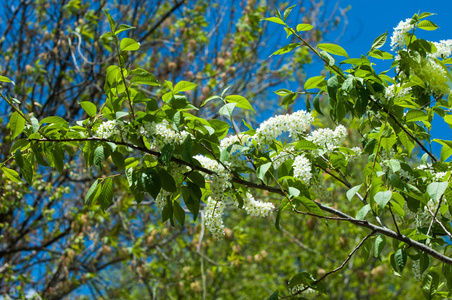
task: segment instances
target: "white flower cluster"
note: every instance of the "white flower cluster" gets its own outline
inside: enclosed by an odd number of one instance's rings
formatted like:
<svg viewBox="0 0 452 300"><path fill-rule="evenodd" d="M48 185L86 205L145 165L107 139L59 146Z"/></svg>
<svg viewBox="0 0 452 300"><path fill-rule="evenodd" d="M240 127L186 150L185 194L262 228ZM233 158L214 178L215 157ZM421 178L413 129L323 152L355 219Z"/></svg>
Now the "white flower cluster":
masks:
<svg viewBox="0 0 452 300"><path fill-rule="evenodd" d="M268 216L269 213L274 209L274 205L272 203L255 200L251 193L246 193L246 197L244 198L244 202L243 206L249 215L254 216L263 217ZM235 203L238 204L238 202Z"/></svg>
<svg viewBox="0 0 452 300"><path fill-rule="evenodd" d="M446 179L444 178L447 173L448 172L437 172L433 169L432 164L428 163L425 165L419 165L416 169L425 171L431 174L432 177L431 178L432 182L436 182L443 181Z"/></svg>
<svg viewBox="0 0 452 300"><path fill-rule="evenodd" d="M100 138L105 139L107 139L113 136L115 137L119 137L122 139L126 139L126 137L129 131L128 126L127 128L126 123L120 120L112 120L114 121L110 121L102 122L96 130L95 135Z"/></svg>
<svg viewBox="0 0 452 300"><path fill-rule="evenodd" d="M210 187L211 191L211 195L208 199L206 210L206 219L205 223L207 228L211 231L215 239L222 239L224 232L224 227L222 219L222 216L225 205L224 200L226 191L231 185L229 181L231 178L231 174L218 162L209 158L199 155L193 157L200 162L203 167L216 173L212 175L205 174L206 179L211 180Z"/></svg>
<svg viewBox="0 0 452 300"><path fill-rule="evenodd" d="M290 137L296 137L306 132L313 121L314 120L310 113L301 110L291 114L281 115L274 117L270 118L262 123L256 131L256 135L253 137L259 145L265 145L271 142L275 138L279 136L284 132L288 132Z"/></svg>
<svg viewBox="0 0 452 300"><path fill-rule="evenodd" d="M291 154L295 151L293 146L290 146L282 150L272 157L271 158L273 163L273 167L276 169L278 169L284 161L295 158L294 154Z"/></svg>
<svg viewBox="0 0 452 300"><path fill-rule="evenodd" d="M385 98L390 99L397 97L397 98L401 98L407 95L408 95L411 90L411 87L405 88L401 88L399 84L395 85L391 85L385 88Z"/></svg>
<svg viewBox="0 0 452 300"><path fill-rule="evenodd" d="M434 53L429 54L430 57L439 58L447 58L451 56L452 52L452 40L448 39L450 40L441 40L440 42L436 42L432 43L436 46L437 51Z"/></svg>
<svg viewBox="0 0 452 300"><path fill-rule="evenodd" d="M309 160L302 154L295 158L293 165L294 169L294 177L297 178L306 183L308 183L312 176L311 169L311 164Z"/></svg>
<svg viewBox="0 0 452 300"><path fill-rule="evenodd" d="M334 131L328 128L324 128L318 129L312 132L306 139L312 142L320 147L318 151L320 156L326 153L329 153L334 150L337 146L345 140L347 132L345 127L339 124Z"/></svg>
<svg viewBox="0 0 452 300"><path fill-rule="evenodd" d="M150 122L143 124L140 128L140 134L147 138L150 144L151 148L160 147L164 146L164 145L173 143L178 144L182 144L186 137L191 134L184 130L179 132L172 129L170 123L166 120L164 120L160 123Z"/></svg>
<svg viewBox="0 0 452 300"><path fill-rule="evenodd" d="M396 50L397 47L402 48L406 46L405 36L408 32L414 28L414 24L410 24L411 20L412 19L407 19L404 21L400 21L399 23L394 29L393 35L391 37L391 44L392 50Z"/></svg>
<svg viewBox="0 0 452 300"><path fill-rule="evenodd" d="M224 226L222 218L223 212L226 204L222 201L218 201L211 198L213 197L209 197L207 201L207 205L204 211L205 213L205 224L216 240L221 240L224 236Z"/></svg>
<svg viewBox="0 0 452 300"><path fill-rule="evenodd" d="M356 153L357 154L346 154L346 157L349 162L351 162L355 160L355 159L361 155L363 150L359 147L355 147L351 148L352 151Z"/></svg>
<svg viewBox="0 0 452 300"><path fill-rule="evenodd" d="M419 64L415 64L412 69L416 75L429 84L430 92L436 96L441 95L446 95L450 94L450 89L447 83L448 81L447 72L435 59L431 58L422 58L421 63Z"/></svg>
<svg viewBox="0 0 452 300"><path fill-rule="evenodd" d="M229 171L225 169L223 165L222 165L216 161L206 157L199 155L193 157L200 162L203 167L214 172L216 174L210 175L206 174L205 177L211 180L210 186L212 199L216 201L222 201L225 196L225 192L231 185L229 181L231 179L231 175Z"/></svg>
<svg viewBox="0 0 452 300"><path fill-rule="evenodd" d="M231 153L237 151L238 147L238 145L249 146L251 145L252 141L252 136L245 134L241 134L237 135L231 135L221 140L220 145L220 151L230 146L231 145L236 145L231 148Z"/></svg>

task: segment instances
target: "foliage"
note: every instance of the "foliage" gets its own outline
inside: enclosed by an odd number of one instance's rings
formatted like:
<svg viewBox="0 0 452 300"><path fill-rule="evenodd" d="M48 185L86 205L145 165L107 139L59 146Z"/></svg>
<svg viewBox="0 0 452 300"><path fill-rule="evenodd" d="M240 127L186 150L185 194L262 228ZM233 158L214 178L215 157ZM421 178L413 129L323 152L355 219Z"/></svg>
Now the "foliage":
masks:
<svg viewBox="0 0 452 300"><path fill-rule="evenodd" d="M102 226L102 219L129 213L132 205L154 201L146 220L121 219L122 227L129 231L134 243L128 247L117 247L117 238L106 231L105 235L119 256L133 255L138 275L151 297L153 293L148 276L168 268L141 260L148 247L157 249L168 240L169 232L157 233L154 226L156 216L174 228L183 228L191 213L193 220L202 219L196 235L191 238L174 236L177 246L171 253L195 263L183 249L192 246L201 257L200 274L192 274L186 281L199 278L189 286L191 291L227 298L218 280L231 278L230 270L213 263L206 269L207 257L201 254L201 248L214 257L218 248L203 245L202 237L208 228L215 240L234 240L228 260L237 268L246 262L256 262L249 277L261 270L260 263L269 252L262 250L249 259L239 249L248 231L237 216L245 213L254 217L266 217L274 211L275 229L289 235L292 243L306 250L296 264L286 248L271 263L283 260L290 266L298 265L298 270L286 269L289 274L288 293L262 275L258 283L276 288L265 293L272 299L317 293L324 298L332 289L326 280L341 272L346 280L351 274L343 270L360 252L363 260L356 264L360 269L383 260L383 265L375 266L370 273L376 281L386 269L396 276L407 276L407 266L413 267L412 281L419 280L424 298L450 297L450 250L446 240L451 237L449 167L452 144L446 140L430 140L431 122L435 114L449 124L450 106L448 99L452 78L447 67L452 50L450 41L434 43L415 37L414 32L419 29L433 30L438 26L426 19L430 13L417 14L398 25L390 40L396 55L380 50L387 40L387 33L378 36L365 56L350 59L345 49L333 43L312 44L303 37L305 31L315 30L310 24L302 23L293 28L286 23L293 7L264 20L283 26L288 37L296 41L274 52L272 57L307 48L324 63L327 74L310 78L304 82L304 90L314 89L313 112L299 111L272 117L255 127L245 122L248 131L240 132L234 118L238 111L244 117L256 111L248 99L226 88L200 105L189 100L198 83L180 79L162 81L146 68L130 63L141 46L140 41L122 35L133 28L127 25L118 25L106 10L111 30L101 37L112 52L116 51L117 64L106 67L105 102L100 106L85 98L80 104L85 112L86 119L71 123L54 114L41 118L22 112L17 99L1 94L2 99L14 110L9 119L12 149L2 165L3 175L13 183L22 184L22 178L30 185L38 183L40 170L49 166L63 174L67 157L84 162L95 178L85 195L86 211L96 226ZM339 247L350 246L343 258L325 264L329 271L317 267L321 262L305 265L310 252L322 261L327 257L331 241L325 236L320 249L310 249L292 235L300 226L289 222L289 231L284 228L287 219L296 219L298 215L309 216L307 227L313 231L315 219L334 224L322 226L323 231L339 232L341 226L347 226L343 235L336 235ZM406 282L398 282L382 290L349 285L352 289L338 292L337 296L382 295L400 289ZM68 269L77 249L67 248L54 276L69 276ZM387 71L377 74L370 59L392 60L393 76ZM223 120L209 118L197 112L199 107L212 104ZM289 108L299 93L284 89L275 93L284 97L281 104ZM334 128L314 128L316 116L328 113ZM163 283L161 293L181 297L187 287L179 280L176 290L166 291L170 282ZM432 141L443 145L440 158L436 158L428 149ZM147 238L134 238L136 223L146 227ZM348 134L361 135L361 142L344 142ZM358 281L370 278L369 272L356 273ZM271 194L267 201L255 200L263 193ZM13 160L20 173L5 165ZM420 160L412 153L415 149L424 152ZM357 239L346 238L345 232L357 234ZM62 236L60 226L48 226ZM230 217L233 230L224 227ZM333 56L347 57L338 64ZM1 77L2 82L13 84L7 77ZM236 206L239 212L225 209ZM126 194L115 199L117 193ZM74 277L69 280L87 280ZM90 228L83 227L87 235Z"/></svg>
<svg viewBox="0 0 452 300"><path fill-rule="evenodd" d="M212 94L219 93L228 85L230 93L243 95L251 101L255 109L275 107L274 101L264 101L271 91L267 88L288 80L305 81L303 65L311 60L309 53L300 49L293 57L267 59L265 52L269 31L260 21L279 1L252 1L231 4L222 1L117 1L28 1L7 0L4 5L0 44L1 93L6 96L12 95L16 107L31 119L33 129L47 116L61 117L46 120L54 122L53 127L75 125L76 120L86 118L98 112L105 99L103 89L106 69L118 59L109 38L101 37L110 25L101 9L108 9L115 18L136 27L118 35L138 40L141 50L124 53L128 61L152 73L159 82L182 80L189 80L202 87L188 92L191 102L197 107ZM1 135L0 158L2 162L0 197L0 295L20 298L35 290L44 299L60 299L68 296L105 294L114 287L109 275L122 266L132 270L131 284L145 283L156 296L161 290L152 288L160 285L164 278L173 282L171 272L151 282L146 274L138 272L142 264L161 259L159 266L164 266L162 253L167 253L174 248L174 241L186 232L156 225L161 217L155 213L155 204L147 197L139 206L126 191L124 177L114 178L114 205L103 213L98 206L85 207L84 198L95 179L111 174L112 169L105 162L102 171L86 169L84 159L70 147L64 148L64 160L59 155L63 153L56 149L54 161L62 172L35 163L49 160L52 154L37 155L33 168L33 177L26 177L32 184L22 182L23 174L11 155L18 149L11 149L13 142L10 127L12 108L4 101L0 101L1 117L0 127ZM307 12L317 21L318 28L307 38L314 42L330 29L331 19L321 19L322 4L314 3L310 6L294 10L295 15ZM150 98L160 99L165 90L158 88L148 89L146 85L138 85L134 87ZM217 103L212 102L192 114L201 114L207 118L218 117L218 111L212 109ZM26 132L29 125L17 114L12 118L18 133L23 123ZM200 256L190 248L182 249L197 261ZM22 150L24 167L28 168L29 153ZM256 124L253 116L245 114L236 117L245 117L249 124ZM15 84L8 84L5 78L11 78ZM297 72L286 72L296 66ZM22 133L17 138L23 140L26 136ZM226 260L227 268L231 269L231 263ZM235 272L233 278L237 278L241 273Z"/></svg>

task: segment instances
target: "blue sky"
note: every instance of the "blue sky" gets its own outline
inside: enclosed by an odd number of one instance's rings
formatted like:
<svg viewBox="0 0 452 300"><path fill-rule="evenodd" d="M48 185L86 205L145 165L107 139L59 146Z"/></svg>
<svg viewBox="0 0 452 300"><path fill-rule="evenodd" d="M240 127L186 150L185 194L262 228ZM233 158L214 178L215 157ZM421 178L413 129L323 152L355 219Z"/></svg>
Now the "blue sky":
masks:
<svg viewBox="0 0 452 300"><path fill-rule="evenodd" d="M416 13L428 12L437 14L428 18L431 21L437 24L440 27L434 31L424 31L420 30L416 32L416 36L432 41L438 41L446 39L452 39L452 24L450 14L452 10L452 1L401 0L381 0L377 1L341 0L341 7L352 6L347 14L348 18L348 26L346 31L339 43L348 53L352 57L358 57L368 51L372 43L376 37L388 30L388 40L382 50L390 52L390 42L389 38L392 33L393 29L400 21L411 17ZM452 131L449 126L445 123L437 116L434 117L431 135L436 138L452 140ZM434 153L439 157L441 146L436 143L432 143ZM335 36L331 36L332 41Z"/></svg>

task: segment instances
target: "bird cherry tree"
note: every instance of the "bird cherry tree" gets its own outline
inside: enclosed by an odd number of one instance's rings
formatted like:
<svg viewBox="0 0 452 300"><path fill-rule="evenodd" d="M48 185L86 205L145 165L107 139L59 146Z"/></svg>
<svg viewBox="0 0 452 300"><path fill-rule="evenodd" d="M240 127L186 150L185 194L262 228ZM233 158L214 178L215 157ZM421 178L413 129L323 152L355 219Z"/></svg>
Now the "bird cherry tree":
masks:
<svg viewBox="0 0 452 300"><path fill-rule="evenodd" d="M269 299L287 298L307 292L326 292L325 278L341 270L358 250L379 257L390 240L392 244L388 259L395 275L400 276L409 260L413 265L413 279L421 280L424 296L429 299L435 296L448 297L452 286L452 263L448 241L452 236L450 205L452 195L450 163L446 161L452 153L452 141L430 138L431 121L435 115L452 125L451 104L448 99L452 78L447 65L451 63L452 41L432 42L415 37L415 30L433 30L438 27L426 18L433 14L427 13L418 14L398 24L391 37L391 45L395 55L379 50L387 41L387 32L374 41L367 53L359 58L350 58L345 50L336 44L322 43L314 47L303 39L304 33L314 28L311 24L300 23L293 29L286 22L293 7L289 7L282 14L276 9L276 16L264 20L281 25L289 37L297 40L272 54L281 55L300 47L306 47L324 63L327 74L306 79L302 93L281 89L275 92L283 98L281 105L287 107L293 103L299 94L313 94L312 104L314 111L301 110L271 117L255 128L244 121L247 130L242 132L234 120L234 114L239 110L255 111L244 96L228 94L228 89L206 99L199 108L190 103L190 91L198 87L189 81L159 82L153 74L127 60L129 52L140 50L140 43L130 38L119 38L120 33L134 28L127 25L118 25L106 11L111 31L103 35L117 52L117 63L108 66L104 84L105 100L101 108L86 100L79 103L89 118L69 123L59 116L49 116L40 120L16 106L17 99L1 93L1 98L12 107L9 125L14 143L7 161L14 160L20 172L1 164L1 170L9 180L32 182L34 173L39 169L50 166L62 173L67 155L77 154L98 177L84 197L87 204L107 211L114 200L115 186L121 177L127 178L128 190L138 203L151 196L163 222L184 226L188 212L196 219L200 214L213 239L220 240L225 236L224 208L234 206L252 216L265 217L274 213L276 231L284 218L294 218L298 215L309 215L327 221L346 222L368 230L340 265L318 277L306 272L295 273L288 285L290 295L284 296L275 291ZM329 192L325 187L328 180L347 188L340 201L350 201L350 211L340 210L321 201ZM212 101L217 101L221 119L205 119L192 113ZM315 128L315 116L328 113L335 126L331 128ZM349 130L356 130L362 137L362 143L347 147L343 146ZM350 178L348 170L358 158L367 160L358 178ZM257 190L279 195L279 202L266 202L256 199ZM374 60L392 60L391 70L379 73L374 70ZM164 95L158 99L150 97L136 88L143 85L158 90ZM432 143L442 144L441 156L437 157L429 150ZM346 119L356 121L358 126L348 129L340 123ZM0 77L1 82L14 84L8 77ZM110 173L104 177L100 171L108 167ZM419 159L414 150L423 152ZM337 56L347 58L338 63Z"/></svg>

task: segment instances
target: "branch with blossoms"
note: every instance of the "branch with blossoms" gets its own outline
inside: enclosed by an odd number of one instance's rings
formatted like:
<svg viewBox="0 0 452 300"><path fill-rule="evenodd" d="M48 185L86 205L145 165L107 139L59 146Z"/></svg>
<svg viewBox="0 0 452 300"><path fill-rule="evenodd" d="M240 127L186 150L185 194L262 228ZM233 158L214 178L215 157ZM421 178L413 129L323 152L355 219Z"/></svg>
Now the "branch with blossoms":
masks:
<svg viewBox="0 0 452 300"><path fill-rule="evenodd" d="M440 158L436 158L424 144L430 142L428 133L434 113L451 123L450 104L445 98L449 95L452 77L445 65L452 52L450 42L434 43L415 38L415 29L433 29L437 25L425 19L431 14L417 14L395 28L391 43L398 56L380 50L387 38L386 32L376 39L367 55L360 58L350 58L344 48L334 44L309 45L302 37L303 32L313 29L310 24L299 24L294 30L285 21L290 13L290 8L282 16L278 10L276 16L265 20L282 25L289 37L294 36L300 43L290 44L276 51L273 55L285 54L300 46L308 46L324 63L330 76L315 76L306 81L304 90L317 90L313 103L315 112L301 110L272 117L264 121L255 129L245 122L248 131L239 134L231 116L239 109L254 113L251 103L241 95L226 95L226 90L219 96L212 96L203 102L218 101L219 114L228 121L203 119L191 113L197 109L185 94L197 88L196 84L186 81L159 83L154 75L141 68L127 69L125 61L128 52L139 50L141 44L129 38L118 40L115 22L107 12L112 30L106 35L112 37L118 52L119 66L110 66L107 71L105 87L106 101L99 111L93 103L86 101L80 103L89 118L70 125L60 117L52 116L39 121L16 110L10 120L14 155L20 174L2 165L1 170L11 181L31 181L38 164L44 167L51 166L62 172L64 168L65 153L83 153L84 159L96 178L85 196L85 201L107 210L114 200L114 187L119 184L122 177L137 203L151 196L163 221L184 226L187 209L196 219L202 209L204 225L218 241L225 236L224 212L228 205L243 209L251 216L265 217L276 210L275 228L279 228L282 213L286 210L325 219L347 222L372 231L351 253L341 266L327 274L338 272L366 240L375 240L375 257L379 257L384 248L383 237L393 238L394 250L389 250L388 260L395 274L401 274L409 258L416 262L423 253L447 265L452 265L442 238L450 235L452 190L450 163L446 161L452 154L452 141L433 139L443 146ZM361 201L355 216L315 200L329 198L325 177L335 183L341 183L347 188L346 197L350 202L355 196ZM355 127L363 137L360 145L342 146L348 134L346 127L340 124L348 116L360 125ZM317 280L303 272L292 277L291 284L323 292L322 278ZM370 59L394 59L394 78L385 73L377 74ZM257 200L253 190L265 190L283 197L277 210L274 203ZM335 128L314 128L314 116L328 110ZM160 89L161 101L147 97L136 88L143 84ZM284 96L283 105L291 105L299 93L281 89L277 94ZM349 169L355 159L364 163L357 178L351 178ZM437 276L434 262L421 266L426 278ZM411 154L417 146L426 153L421 160ZM123 177L105 174L105 164ZM396 232L384 225L384 218L393 221ZM328 107L322 107L320 95L328 95ZM347 58L338 65L333 55ZM349 65L348 69L342 70L340 65ZM378 232L378 238L370 238Z"/></svg>

